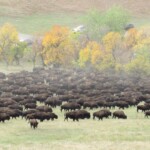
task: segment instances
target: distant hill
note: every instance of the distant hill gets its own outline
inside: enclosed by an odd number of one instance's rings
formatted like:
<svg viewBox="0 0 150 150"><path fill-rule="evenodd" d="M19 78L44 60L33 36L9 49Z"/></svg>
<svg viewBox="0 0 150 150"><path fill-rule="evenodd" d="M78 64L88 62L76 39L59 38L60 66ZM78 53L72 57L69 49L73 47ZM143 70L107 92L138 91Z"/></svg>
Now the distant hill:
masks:
<svg viewBox="0 0 150 150"><path fill-rule="evenodd" d="M120 5L129 10L133 15L138 17L141 16L141 17L150 15L150 0L0 0L0 16L16 16L39 13L48 13L53 12L58 13L62 12L69 13L83 13L87 11L92 8L96 8L103 11L104 10L110 7L115 4Z"/></svg>

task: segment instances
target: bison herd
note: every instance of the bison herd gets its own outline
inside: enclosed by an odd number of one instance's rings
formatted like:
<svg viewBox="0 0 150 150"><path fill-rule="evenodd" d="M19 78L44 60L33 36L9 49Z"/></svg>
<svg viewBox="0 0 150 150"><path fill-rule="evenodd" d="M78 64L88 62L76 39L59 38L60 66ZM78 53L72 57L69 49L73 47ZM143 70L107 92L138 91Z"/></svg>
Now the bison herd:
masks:
<svg viewBox="0 0 150 150"><path fill-rule="evenodd" d="M90 119L91 115L89 111L94 109L95 111L92 115L93 119L97 118L102 120L109 117L127 119L127 114L125 114L123 110L132 107L136 107L135 111L139 112L139 110L145 113L145 117L150 116L150 81L148 76L143 77L124 74L108 74L99 72L95 70L86 70L74 69L52 68L45 69L43 68L34 68L32 72L27 71L23 71L16 73L5 74L1 72L0 75L0 122L4 122L11 119L21 117L28 121L34 129L38 127L38 121L51 120L58 119L58 115L52 111L57 107L59 107L61 112L64 112L64 120L72 119L74 121L79 121L79 119ZM118 110L112 112L113 108L118 108ZM138 104L142 102L144 104Z"/></svg>

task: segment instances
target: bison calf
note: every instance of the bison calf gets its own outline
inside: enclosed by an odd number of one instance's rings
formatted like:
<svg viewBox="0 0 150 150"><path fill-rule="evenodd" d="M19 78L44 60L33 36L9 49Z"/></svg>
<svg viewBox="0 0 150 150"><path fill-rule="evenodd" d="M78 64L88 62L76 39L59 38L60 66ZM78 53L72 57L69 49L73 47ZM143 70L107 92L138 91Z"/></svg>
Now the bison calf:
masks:
<svg viewBox="0 0 150 150"><path fill-rule="evenodd" d="M34 129L38 127L38 123L36 119L32 119L29 121L31 128L35 128Z"/></svg>
<svg viewBox="0 0 150 150"><path fill-rule="evenodd" d="M149 118L147 117L150 116L150 111L146 111L145 113L145 117Z"/></svg>

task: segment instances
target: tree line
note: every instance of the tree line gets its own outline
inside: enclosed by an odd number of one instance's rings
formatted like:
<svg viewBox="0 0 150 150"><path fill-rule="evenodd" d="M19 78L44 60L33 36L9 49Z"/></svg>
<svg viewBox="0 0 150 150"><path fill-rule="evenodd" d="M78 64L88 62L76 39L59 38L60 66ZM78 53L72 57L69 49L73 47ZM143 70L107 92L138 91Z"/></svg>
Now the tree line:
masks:
<svg viewBox="0 0 150 150"><path fill-rule="evenodd" d="M125 10L119 6L114 6L108 10L104 12L100 12L97 10L92 10L86 14L83 20L85 27L84 31L78 32L73 32L71 28L64 26L56 25L50 28L50 30L45 33L41 36L35 36L35 37L30 46L25 42L20 42L17 29L11 24L7 23L0 27L0 61L4 62L8 65L15 63L19 65L21 60L27 61L31 61L34 66L40 61L44 66L55 65L62 65L66 67L70 66L82 68L92 68L97 69L101 71L114 71L121 72L123 71L137 73L150 74L150 26L145 26L136 28L134 25L131 25L126 28L125 27L129 22L131 17L129 13Z"/></svg>

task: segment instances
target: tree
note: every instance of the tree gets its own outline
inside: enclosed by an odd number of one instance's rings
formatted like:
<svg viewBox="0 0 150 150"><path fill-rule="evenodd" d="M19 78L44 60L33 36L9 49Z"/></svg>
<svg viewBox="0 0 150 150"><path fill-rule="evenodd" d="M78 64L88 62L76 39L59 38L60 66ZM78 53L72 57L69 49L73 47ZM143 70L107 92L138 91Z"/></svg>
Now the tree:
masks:
<svg viewBox="0 0 150 150"><path fill-rule="evenodd" d="M132 49L137 43L138 39L138 30L136 28L132 28L128 30L125 34L124 38L126 46L128 49Z"/></svg>
<svg viewBox="0 0 150 150"><path fill-rule="evenodd" d="M31 53L32 57L31 55L32 59L31 57L33 63L33 67L35 67L37 58L40 57L42 62L43 67L45 65L43 56L42 51L43 51L42 38L36 37L33 42L32 47L32 51L31 49L32 52Z"/></svg>
<svg viewBox="0 0 150 150"><path fill-rule="evenodd" d="M134 56L131 62L126 65L126 70L130 72L135 74L135 73L140 75L145 74L149 74L150 76L150 26L143 26L145 27L140 27L139 30L134 31L134 29L132 32L130 31L132 33L131 35L132 41L131 39L132 43L131 41L132 44L130 44L132 47L133 53L134 51ZM130 39L129 36L128 38Z"/></svg>
<svg viewBox="0 0 150 150"><path fill-rule="evenodd" d="M16 46L19 40L18 39L18 33L16 29L13 25L7 23L3 25L0 29L0 53L2 57L2 58L6 63L8 66L11 62L12 64L13 58L12 53L14 45L15 46Z"/></svg>
<svg viewBox="0 0 150 150"><path fill-rule="evenodd" d="M85 29L84 33L86 34L89 41L92 40L97 40L101 38L102 34L104 34L107 30L108 29L104 27L105 22L104 20L104 16L101 12L96 9L94 9L90 10L83 18L83 21L85 25Z"/></svg>
<svg viewBox="0 0 150 150"><path fill-rule="evenodd" d="M53 26L51 30L45 34L44 38L43 39L42 44L44 47L42 54L43 55L45 64L49 65L48 64L50 63L55 64L65 64L63 65L70 64L72 62L74 57L75 51L74 47L72 42L73 42L71 34L71 32L67 27L57 26Z"/></svg>
<svg viewBox="0 0 150 150"><path fill-rule="evenodd" d="M20 59L23 58L25 49L27 48L27 43L23 42L19 42L15 45L14 46L13 48L12 46L11 53L10 58L11 56L13 60L12 61L12 62L15 61L17 65L20 65Z"/></svg>
<svg viewBox="0 0 150 150"><path fill-rule="evenodd" d="M113 32L122 32L124 29L125 25L129 22L130 18L130 14L123 8L119 6L114 6L109 9L103 12L97 11L99 10L90 10L84 18L84 20L83 21L86 27L85 33L86 33L90 41L91 40L97 40L97 41L107 33L112 31Z"/></svg>
<svg viewBox="0 0 150 150"><path fill-rule="evenodd" d="M105 70L113 67L114 62L113 61L112 56L111 58L111 53L107 53L104 49L103 46L95 41L91 41L87 43L86 47L80 50L79 57L79 65L82 67L93 67L100 70Z"/></svg>
<svg viewBox="0 0 150 150"><path fill-rule="evenodd" d="M104 43L105 50L107 53L112 54L112 56L114 60L115 61L117 62L121 53L120 44L122 44L122 38L120 33L118 32L110 32L106 34L102 39L103 45Z"/></svg>
<svg viewBox="0 0 150 150"><path fill-rule="evenodd" d="M141 27L137 32L136 37L136 42L133 47L133 49L136 53L136 51L141 49L145 49L148 48L146 49L150 48L150 26L143 26L145 27Z"/></svg>
<svg viewBox="0 0 150 150"><path fill-rule="evenodd" d="M112 31L119 32L124 30L125 25L129 22L130 18L130 16L129 12L122 7L120 6L114 5L114 6L107 10L105 14L104 13L105 18L104 16L105 20L105 25L109 27L110 31Z"/></svg>
<svg viewBox="0 0 150 150"><path fill-rule="evenodd" d="M85 48L80 50L79 55L79 66L84 67L90 64L91 50L91 48L90 50L88 46L86 47Z"/></svg>

